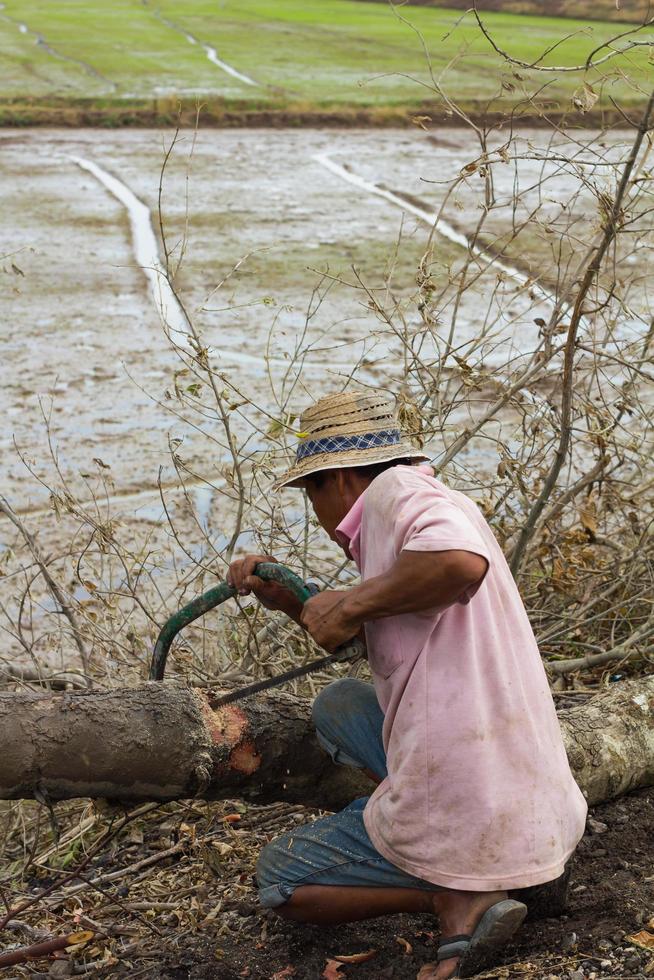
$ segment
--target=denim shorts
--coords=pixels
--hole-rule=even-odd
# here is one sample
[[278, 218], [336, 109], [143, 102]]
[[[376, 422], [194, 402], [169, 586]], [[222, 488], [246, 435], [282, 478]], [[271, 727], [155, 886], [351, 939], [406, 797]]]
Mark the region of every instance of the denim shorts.
[[[374, 847], [364, 826], [363, 813], [368, 796], [356, 800], [343, 810], [303, 826], [274, 840], [263, 849], [258, 860], [256, 875], [262, 906], [273, 908], [285, 904], [298, 886], [306, 885], [407, 888], [437, 892], [443, 890], [438, 885], [408, 874], [386, 860]], [[382, 742], [383, 716], [372, 685], [353, 678], [345, 678], [332, 683], [319, 694], [313, 705], [313, 718], [319, 741], [337, 763], [367, 769], [382, 779], [387, 775], [386, 758]]]

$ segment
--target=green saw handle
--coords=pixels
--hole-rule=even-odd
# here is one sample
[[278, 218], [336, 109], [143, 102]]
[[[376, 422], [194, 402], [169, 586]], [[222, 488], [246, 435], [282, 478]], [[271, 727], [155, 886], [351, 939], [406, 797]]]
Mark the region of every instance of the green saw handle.
[[[159, 681], [163, 680], [169, 650], [175, 636], [186, 626], [220, 604], [236, 595], [236, 589], [223, 582], [193, 600], [168, 619], [161, 631], [155, 645], [150, 668], [149, 679]], [[282, 564], [267, 562], [256, 565], [255, 574], [266, 581], [274, 581], [289, 589], [303, 605], [316, 591], [305, 584], [300, 577]]]

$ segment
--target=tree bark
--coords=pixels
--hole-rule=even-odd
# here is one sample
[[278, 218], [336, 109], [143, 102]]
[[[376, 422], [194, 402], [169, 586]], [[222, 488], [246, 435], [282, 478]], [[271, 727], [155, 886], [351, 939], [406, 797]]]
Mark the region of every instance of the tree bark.
[[572, 771], [590, 805], [617, 797], [634, 789], [654, 785], [654, 675], [622, 682], [583, 704], [561, 712], [559, 716], [565, 745]]
[[281, 800], [334, 809], [370, 791], [370, 782], [358, 772], [333, 765], [314, 737], [310, 701], [279, 692], [212, 709], [211, 693], [170, 682], [148, 682], [131, 689], [53, 694], [37, 692], [0, 694], [0, 799], [40, 798], [53, 801], [78, 797], [107, 798], [126, 801], [192, 798], [218, 799], [239, 797], [262, 803]]
[[[356, 796], [370, 793], [371, 784], [360, 772], [333, 765], [316, 741], [311, 721], [309, 701], [279, 692], [212, 709], [211, 694], [175, 683], [148, 682], [136, 688], [102, 692], [30, 693], [0, 693], [0, 799], [36, 798], [55, 801], [77, 797], [102, 797], [125, 801], [239, 797], [260, 803], [282, 800], [337, 810]], [[574, 776], [591, 805], [654, 782], [654, 676], [621, 683], [590, 701], [559, 714], [563, 735]]]

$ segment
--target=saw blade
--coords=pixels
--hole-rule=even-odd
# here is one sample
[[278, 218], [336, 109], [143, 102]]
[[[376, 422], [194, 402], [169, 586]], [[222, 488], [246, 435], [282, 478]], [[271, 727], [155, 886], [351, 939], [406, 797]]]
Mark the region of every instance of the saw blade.
[[325, 667], [341, 662], [354, 662], [366, 656], [366, 648], [360, 640], [352, 640], [332, 653], [274, 677], [263, 680], [230, 692], [217, 698], [211, 698], [210, 704], [212, 708], [239, 701], [258, 693], [276, 687]]

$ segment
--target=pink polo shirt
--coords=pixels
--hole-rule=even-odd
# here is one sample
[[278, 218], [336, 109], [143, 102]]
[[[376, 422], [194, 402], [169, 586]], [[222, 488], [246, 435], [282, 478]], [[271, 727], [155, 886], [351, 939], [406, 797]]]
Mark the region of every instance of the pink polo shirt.
[[472, 500], [435, 479], [429, 467], [400, 465], [381, 473], [356, 502], [336, 531], [346, 541], [364, 580], [388, 572], [401, 551], [466, 550], [485, 557], [490, 565], [483, 580], [449, 606], [377, 620], [365, 625], [368, 654], [378, 700], [385, 715], [383, 734], [389, 773], [370, 798], [363, 815], [372, 844], [393, 864], [412, 874], [449, 888], [484, 891], [526, 887], [557, 878], [585, 829], [586, 802], [571, 774], [540, 654], [516, 584], [491, 529]]

